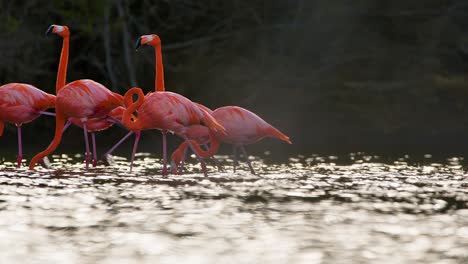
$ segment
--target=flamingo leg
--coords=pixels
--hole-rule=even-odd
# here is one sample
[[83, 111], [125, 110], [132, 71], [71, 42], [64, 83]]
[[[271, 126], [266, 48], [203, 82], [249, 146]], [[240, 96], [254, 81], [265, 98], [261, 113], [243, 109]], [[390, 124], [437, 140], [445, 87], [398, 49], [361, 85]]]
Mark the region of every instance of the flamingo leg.
[[250, 161], [247, 153], [244, 146], [242, 145], [239, 146], [246, 160], [246, 162], [248, 165], [252, 174], [256, 175], [255, 171], [254, 170], [252, 164], [251, 166], [251, 161]]
[[122, 122], [118, 120], [110, 117], [109, 116], [106, 120], [113, 123], [118, 126], [125, 129], [127, 128], [121, 123]]
[[235, 145], [233, 145], [233, 170], [234, 174], [236, 171], [236, 167], [238, 163], [237, 160], [237, 146]]
[[62, 131], [62, 134], [67, 130], [72, 123], [70, 120], [67, 120], [66, 125], [65, 123], [64, 127]]
[[20, 168], [21, 166], [22, 159], [23, 155], [22, 150], [22, 139], [21, 128], [21, 124], [19, 125], [17, 125], [17, 129], [18, 143], [18, 150], [17, 163], [17, 167]]
[[166, 136], [167, 132], [166, 131], [162, 131], [162, 135], [163, 151], [163, 164], [162, 175], [167, 175], [167, 147]]
[[133, 167], [133, 163], [135, 155], [138, 145], [139, 139], [140, 139], [141, 131], [134, 131], [135, 135], [136, 135], [134, 144], [131, 157], [130, 170], [131, 173]]
[[183, 135], [183, 137], [188, 144], [190, 148], [195, 155], [199, 161], [201, 165], [202, 169], [203, 172], [206, 177], [207, 175], [207, 173], [206, 164], [199, 154], [198, 153], [193, 146], [191, 142], [187, 137], [186, 135]]
[[51, 112], [41, 111], [36, 112], [42, 115], [55, 116], [56, 116], [56, 114]]
[[187, 148], [185, 148], [183, 154], [179, 169], [179, 172], [181, 172], [185, 169], [184, 166], [187, 154]]
[[82, 122], [83, 127], [85, 142], [85, 147], [86, 151], [85, 156], [86, 170], [88, 170], [90, 161], [90, 152], [88, 136], [87, 125], [87, 121], [85, 120], [83, 121]]
[[105, 157], [112, 154], [115, 149], [123, 143], [128, 137], [134, 133], [133, 131], [130, 131], [120, 140], [110, 149], [103, 155]]
[[[213, 155], [211, 158], [215, 165], [218, 169], [219, 171], [223, 171], [223, 169], [219, 162], [218, 161]], [[209, 148], [208, 144], [205, 143], [204, 145], [205, 149], [206, 150], [210, 149]]]
[[93, 167], [96, 167], [97, 165], [97, 154], [96, 147], [95, 132], [91, 132], [92, 147], [93, 151]]

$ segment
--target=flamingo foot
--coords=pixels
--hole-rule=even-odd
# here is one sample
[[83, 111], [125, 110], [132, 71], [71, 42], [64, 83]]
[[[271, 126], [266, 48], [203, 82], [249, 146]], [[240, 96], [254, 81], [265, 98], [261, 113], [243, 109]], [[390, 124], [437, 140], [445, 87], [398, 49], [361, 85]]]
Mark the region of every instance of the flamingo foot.
[[223, 172], [225, 172], [225, 170], [223, 166], [219, 166], [221, 167], [218, 167], [218, 171]]
[[[163, 167], [162, 172], [162, 176], [167, 176], [169, 174], [167, 168], [168, 167]], [[171, 168], [172, 170], [172, 166], [171, 164]]]
[[174, 161], [172, 161], [171, 164], [171, 173], [174, 174], [179, 175], [181, 174], [179, 169], [177, 165], [176, 165]]
[[46, 169], [50, 169], [51, 168], [51, 164], [50, 161], [46, 155], [45, 157], [40, 160], [39, 163], [42, 167]]
[[89, 165], [91, 160], [90, 156], [88, 152], [86, 152], [85, 155], [85, 162], [86, 170], [87, 170], [89, 169]]
[[20, 168], [21, 167], [22, 159], [23, 157], [20, 155], [18, 155], [17, 158], [17, 168]]
[[102, 159], [106, 165], [111, 166], [115, 165], [115, 160], [114, 160], [112, 155], [108, 154], [104, 154]]
[[185, 168], [185, 162], [187, 154], [187, 148], [185, 148], [183, 154], [182, 159], [179, 165], [178, 164], [178, 168], [179, 174], [180, 174], [185, 171], [188, 171]]
[[218, 169], [218, 171], [223, 172], [224, 172], [224, 168], [223, 167], [219, 162], [213, 155], [211, 158], [211, 159], [215, 165]]
[[200, 163], [202, 167], [202, 170], [205, 177], [209, 176], [208, 175], [207, 169], [206, 167], [206, 163], [204, 161], [200, 162]]
[[249, 161], [249, 157], [246, 151], [244, 146], [242, 145], [240, 145], [240, 148], [243, 153], [244, 156], [252, 174], [255, 175], [256, 175], [255, 171], [254, 170], [250, 160]]

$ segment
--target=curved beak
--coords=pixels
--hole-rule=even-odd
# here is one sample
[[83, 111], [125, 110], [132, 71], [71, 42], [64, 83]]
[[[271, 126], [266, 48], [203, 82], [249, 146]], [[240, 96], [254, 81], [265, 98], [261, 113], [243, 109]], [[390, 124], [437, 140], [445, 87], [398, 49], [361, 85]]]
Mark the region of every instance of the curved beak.
[[45, 36], [47, 36], [51, 33], [52, 33], [54, 26], [55, 25], [53, 25], [49, 26], [49, 27], [45, 33]]
[[135, 50], [139, 50], [138, 49], [141, 45], [141, 35], [137, 40], [135, 46]]

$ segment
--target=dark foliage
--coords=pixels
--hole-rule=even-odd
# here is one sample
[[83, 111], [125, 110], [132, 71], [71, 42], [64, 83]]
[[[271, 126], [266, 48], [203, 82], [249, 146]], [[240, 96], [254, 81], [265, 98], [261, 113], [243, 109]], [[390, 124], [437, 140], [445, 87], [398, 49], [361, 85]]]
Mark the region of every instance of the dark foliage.
[[[300, 152], [383, 151], [463, 151], [468, 142], [463, 138], [468, 131], [468, 84], [465, 77], [468, 66], [468, 2], [462, 0], [384, 1], [273, 0], [269, 1], [212, 0], [130, 1], [0, 1], [0, 83], [17, 82], [31, 83], [48, 92], [53, 92], [61, 41], [55, 38], [46, 38], [42, 35], [50, 24], [68, 24], [72, 31], [71, 54], [68, 79], [91, 78], [120, 93], [137, 84], [149, 92], [154, 86], [154, 51], [145, 48], [138, 52], [133, 51], [134, 40], [142, 34], [157, 33], [163, 41], [167, 88], [213, 108], [224, 105], [239, 105], [252, 110], [291, 136], [295, 144], [290, 146], [265, 142], [258, 150], [270, 144], [273, 148]], [[54, 122], [42, 120], [27, 126], [31, 129], [39, 129], [48, 140]]]

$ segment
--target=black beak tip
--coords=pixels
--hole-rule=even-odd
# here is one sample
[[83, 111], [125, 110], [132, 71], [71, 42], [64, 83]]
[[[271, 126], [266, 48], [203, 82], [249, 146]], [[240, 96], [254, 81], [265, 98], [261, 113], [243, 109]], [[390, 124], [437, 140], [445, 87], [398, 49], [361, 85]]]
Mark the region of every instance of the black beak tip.
[[141, 45], [141, 37], [139, 37], [136, 42], [135, 46], [135, 50], [139, 50], [138, 49]]
[[51, 27], [50, 25], [45, 34], [45, 36], [47, 36], [51, 33], [52, 33], [54, 26], [55, 25], [51, 25]]

